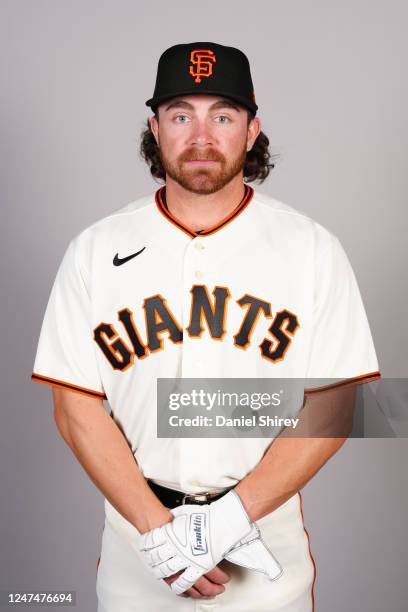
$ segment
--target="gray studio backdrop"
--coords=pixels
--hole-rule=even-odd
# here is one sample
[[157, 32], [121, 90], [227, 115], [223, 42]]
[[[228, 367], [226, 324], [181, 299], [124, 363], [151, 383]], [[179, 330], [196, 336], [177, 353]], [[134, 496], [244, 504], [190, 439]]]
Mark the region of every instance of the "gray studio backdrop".
[[[158, 56], [166, 47], [179, 42], [212, 40], [242, 48], [250, 58], [261, 121], [280, 160], [262, 190], [309, 215], [339, 236], [352, 263], [365, 304], [383, 376], [406, 377], [408, 336], [406, 320], [407, 135], [406, 26], [408, 14], [403, 1], [257, 1], [251, 14], [247, 1], [143, 3], [133, 1], [1, 0], [1, 251], [2, 326], [1, 379], [1, 546], [0, 589], [76, 590], [78, 612], [96, 610], [94, 584], [103, 520], [103, 499], [57, 432], [53, 419], [50, 387], [29, 381], [42, 318], [55, 273], [70, 239], [89, 224], [157, 187], [138, 156], [139, 134], [149, 113], [143, 102], [152, 94]], [[304, 515], [317, 568], [316, 609], [320, 612], [404, 612], [407, 599], [406, 465], [408, 457], [406, 440], [348, 440], [341, 450], [303, 490]]]

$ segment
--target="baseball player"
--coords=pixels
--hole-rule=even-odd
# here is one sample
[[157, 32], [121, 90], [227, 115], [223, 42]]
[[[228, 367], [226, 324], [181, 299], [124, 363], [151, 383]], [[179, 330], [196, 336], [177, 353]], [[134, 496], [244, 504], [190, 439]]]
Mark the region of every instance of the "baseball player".
[[[248, 59], [241, 50], [209, 42], [174, 45], [160, 56], [154, 94], [146, 103], [154, 111], [142, 138], [142, 152], [153, 176], [163, 182], [155, 192], [130, 203], [87, 228], [70, 242], [57, 274], [42, 325], [32, 379], [52, 386], [56, 421], [61, 434], [104, 497], [106, 514], [97, 577], [98, 612], [127, 612], [136, 611], [309, 612], [314, 609], [315, 565], [303, 519], [300, 490], [344, 442], [345, 438], [191, 438], [157, 436], [157, 379], [162, 378], [289, 378], [336, 379], [330, 384], [305, 389], [305, 408], [316, 396], [333, 398], [381, 376], [362, 298], [350, 263], [338, 238], [312, 218], [248, 185], [253, 180], [265, 180], [270, 168], [267, 136], [261, 131]], [[103, 400], [109, 400], [110, 415], [104, 409]]]

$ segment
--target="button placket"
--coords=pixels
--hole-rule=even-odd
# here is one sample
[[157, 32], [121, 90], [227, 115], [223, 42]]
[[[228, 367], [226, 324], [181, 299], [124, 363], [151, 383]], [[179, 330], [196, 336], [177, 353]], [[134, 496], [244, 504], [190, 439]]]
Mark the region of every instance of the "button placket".
[[207, 247], [202, 239], [197, 238], [191, 240], [185, 251], [184, 257], [183, 276], [183, 349], [181, 373], [182, 377], [201, 377], [203, 370], [203, 365], [200, 358], [200, 352], [199, 339], [190, 337], [186, 329], [189, 324], [192, 297], [191, 290], [193, 285], [205, 282], [206, 276], [206, 261]]
[[[200, 338], [190, 337], [186, 330], [190, 321], [192, 302], [192, 295], [191, 290], [193, 285], [206, 283], [208, 268], [209, 248], [206, 239], [199, 238], [191, 240], [184, 253], [183, 272], [183, 335], [181, 369], [181, 378], [203, 378], [206, 369], [205, 358], [203, 354], [203, 343]], [[200, 441], [194, 438], [179, 438], [179, 461], [181, 482], [187, 487], [201, 487], [202, 475], [205, 470], [205, 466], [208, 460], [202, 451]], [[198, 412], [194, 409], [193, 416]], [[208, 600], [208, 604], [213, 603]], [[209, 610], [213, 608], [204, 608]]]
[[[198, 266], [194, 272], [194, 276], [196, 280], [202, 280], [205, 278], [205, 274], [201, 268], [202, 268], [202, 257], [198, 256], [197, 258], [196, 256], [197, 266]], [[193, 247], [195, 252], [202, 255], [205, 250], [205, 246], [201, 239], [194, 239], [193, 242]]]

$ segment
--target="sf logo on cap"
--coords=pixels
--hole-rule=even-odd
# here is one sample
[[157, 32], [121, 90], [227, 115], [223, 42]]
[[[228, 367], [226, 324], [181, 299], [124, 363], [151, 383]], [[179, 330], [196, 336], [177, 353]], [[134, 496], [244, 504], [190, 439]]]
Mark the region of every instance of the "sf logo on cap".
[[194, 65], [189, 67], [189, 74], [194, 77], [196, 83], [201, 83], [201, 77], [208, 77], [212, 75], [212, 69], [213, 65], [216, 61], [216, 57], [212, 51], [207, 49], [197, 49], [190, 52], [190, 62]]

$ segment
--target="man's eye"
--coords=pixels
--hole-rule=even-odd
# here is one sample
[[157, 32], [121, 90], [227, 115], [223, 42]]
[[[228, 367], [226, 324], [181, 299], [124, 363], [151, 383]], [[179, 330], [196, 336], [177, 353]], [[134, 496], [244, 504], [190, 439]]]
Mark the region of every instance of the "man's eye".
[[184, 123], [185, 122], [189, 119], [188, 118], [186, 115], [179, 115], [175, 117], [175, 120], [178, 122]]
[[227, 123], [229, 122], [229, 118], [227, 116], [219, 115], [221, 116], [217, 116], [216, 119], [217, 120], [221, 123]]

